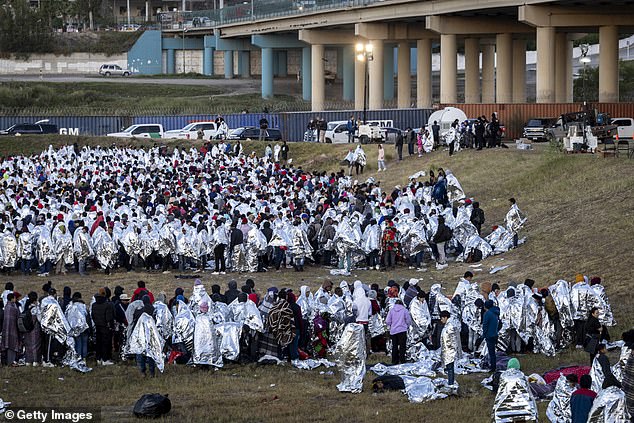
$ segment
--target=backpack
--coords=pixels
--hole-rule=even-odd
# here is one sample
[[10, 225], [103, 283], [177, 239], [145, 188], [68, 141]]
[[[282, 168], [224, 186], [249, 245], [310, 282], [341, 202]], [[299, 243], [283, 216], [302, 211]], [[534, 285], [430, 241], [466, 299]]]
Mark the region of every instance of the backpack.
[[27, 333], [33, 330], [35, 325], [34, 324], [33, 318], [29, 307], [27, 309], [19, 314], [17, 322], [18, 330], [21, 333]]

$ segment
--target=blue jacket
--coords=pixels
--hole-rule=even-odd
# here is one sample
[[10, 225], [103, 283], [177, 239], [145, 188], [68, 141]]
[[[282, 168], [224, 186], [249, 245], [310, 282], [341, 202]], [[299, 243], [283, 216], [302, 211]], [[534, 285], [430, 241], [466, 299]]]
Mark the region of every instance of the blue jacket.
[[596, 396], [595, 392], [584, 388], [576, 390], [572, 395], [570, 400], [572, 423], [586, 423], [593, 404], [594, 399]]
[[494, 306], [485, 313], [484, 316], [482, 326], [483, 324], [483, 338], [490, 338], [498, 336], [499, 318], [500, 310], [498, 306]]

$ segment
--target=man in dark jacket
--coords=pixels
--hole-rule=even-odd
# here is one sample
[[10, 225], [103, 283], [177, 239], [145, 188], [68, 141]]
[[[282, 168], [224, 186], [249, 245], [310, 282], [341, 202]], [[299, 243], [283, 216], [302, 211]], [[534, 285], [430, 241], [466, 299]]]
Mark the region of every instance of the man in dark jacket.
[[438, 125], [437, 121], [434, 121], [434, 122], [431, 128], [432, 130], [433, 139], [434, 143], [434, 147], [438, 146], [438, 145], [440, 141], [440, 125]]
[[95, 295], [95, 302], [92, 306], [91, 315], [95, 325], [96, 341], [96, 357], [98, 365], [110, 365], [115, 364], [111, 361], [112, 353], [112, 331], [114, 327], [114, 307], [112, 303], [106, 299], [105, 288], [100, 288], [99, 293]]
[[229, 288], [225, 293], [226, 300], [227, 304], [231, 304], [238, 296], [240, 292], [237, 288], [237, 282], [234, 280], [232, 280], [228, 282], [228, 288]]
[[398, 157], [399, 161], [402, 161], [403, 140], [403, 136], [401, 132], [399, 132], [395, 142], [395, 147], [397, 150]]
[[479, 235], [481, 235], [481, 227], [483, 223], [484, 225], [485, 220], [485, 216], [484, 212], [480, 207], [479, 202], [473, 202], [473, 209], [470, 218], [471, 223], [475, 226]]
[[496, 346], [498, 338], [499, 320], [500, 309], [496, 306], [492, 300], [488, 300], [483, 304], [486, 311], [483, 318], [483, 336], [486, 342], [489, 357], [490, 371], [495, 372], [496, 370]]
[[414, 154], [417, 137], [416, 133], [411, 129], [413, 128], [407, 128], [406, 135], [406, 139], [408, 146], [408, 154], [409, 156], [413, 156]]
[[445, 220], [443, 216], [438, 216], [438, 225], [436, 233], [433, 238], [433, 242], [437, 247], [438, 254], [437, 261], [437, 268], [445, 268], [447, 265], [445, 253], [445, 244], [452, 238], [453, 234], [451, 229], [445, 224]]

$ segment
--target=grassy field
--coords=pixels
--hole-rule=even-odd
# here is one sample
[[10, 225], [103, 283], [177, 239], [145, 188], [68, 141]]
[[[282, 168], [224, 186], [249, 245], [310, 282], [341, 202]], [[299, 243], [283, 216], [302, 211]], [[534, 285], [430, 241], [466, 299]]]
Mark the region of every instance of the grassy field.
[[0, 82], [0, 113], [22, 115], [44, 114], [49, 115], [134, 115], [172, 114], [221, 113], [239, 113], [246, 109], [252, 112], [260, 112], [266, 107], [271, 111], [288, 110], [288, 103], [296, 103], [296, 99], [289, 96], [277, 96], [270, 100], [264, 100], [258, 93], [236, 94], [226, 87], [218, 86], [184, 85], [160, 85], [149, 83], [124, 83], [91, 81], [71, 83], [37, 82]]
[[[376, 147], [366, 147], [369, 164], [360, 180], [373, 176], [388, 190], [407, 181], [408, 176], [418, 171], [441, 167], [452, 170], [468, 195], [479, 201], [486, 214], [486, 234], [492, 225], [502, 223], [507, 209], [507, 199], [513, 195], [529, 219], [524, 232], [528, 242], [516, 250], [485, 260], [475, 279], [480, 282], [500, 282], [503, 287], [510, 281], [522, 281], [528, 277], [535, 279], [538, 286], [546, 286], [561, 278], [571, 281], [577, 273], [602, 276], [619, 325], [611, 330], [616, 338], [634, 324], [634, 306], [631, 301], [634, 228], [634, 165], [626, 159], [605, 159], [591, 155], [561, 155], [540, 144], [534, 151], [503, 150], [464, 151], [451, 158], [444, 152], [436, 152], [423, 158], [407, 158], [402, 162], [395, 161], [392, 146], [387, 147], [388, 172], [376, 174]], [[174, 409], [165, 421], [316, 422], [418, 421], [429, 422], [489, 422], [494, 395], [479, 385], [483, 375], [457, 376], [461, 389], [459, 397], [422, 404], [410, 404], [402, 393], [373, 394], [368, 386], [374, 375], [368, 372], [365, 392], [356, 396], [337, 392], [338, 374], [319, 374], [323, 369], [301, 371], [290, 367], [228, 366], [218, 372], [168, 366], [164, 374], [153, 380], [142, 380], [131, 364], [97, 368], [90, 374], [78, 374], [66, 369], [0, 368], [0, 379], [5, 381], [0, 397], [19, 406], [100, 407], [108, 421], [133, 421], [130, 410], [137, 398], [147, 392], [169, 393]], [[174, 275], [139, 272], [117, 272], [108, 277], [93, 270], [89, 277], [50, 277], [59, 292], [65, 284], [89, 297], [101, 286], [123, 285], [129, 293], [139, 280], [145, 280], [154, 294], [164, 289], [170, 297], [176, 287], [181, 286], [190, 294], [193, 281], [176, 279]], [[217, 283], [224, 285], [234, 277], [240, 286], [247, 277], [252, 276], [260, 293], [270, 286], [299, 288], [303, 283], [315, 288], [327, 278], [339, 283], [341, 277], [331, 278], [325, 269], [310, 269], [301, 275], [289, 270], [278, 273], [249, 275], [201, 276], [206, 285]], [[399, 266], [395, 272], [357, 271], [349, 279], [384, 285], [390, 277], [401, 282], [411, 277], [422, 277], [422, 287], [428, 289], [432, 283], [441, 282], [451, 292], [467, 265], [451, 264], [447, 270], [418, 273]], [[292, 143], [290, 154], [296, 164], [307, 170], [337, 170], [348, 146]], [[538, 373], [567, 364], [587, 364], [587, 354], [571, 349], [553, 358], [536, 355], [519, 356], [525, 373]], [[0, 155], [37, 152], [50, 142], [60, 144], [62, 140], [24, 137], [17, 144], [15, 139], [0, 139]], [[2, 281], [13, 280], [19, 292], [40, 291], [42, 278], [3, 275]], [[245, 151], [263, 152], [264, 144], [245, 143]], [[494, 275], [488, 273], [489, 267], [508, 263], [509, 268]], [[110, 144], [111, 140], [78, 138], [79, 143]], [[371, 362], [388, 361], [384, 355], [374, 355]], [[540, 403], [541, 420], [545, 420], [545, 403]]]

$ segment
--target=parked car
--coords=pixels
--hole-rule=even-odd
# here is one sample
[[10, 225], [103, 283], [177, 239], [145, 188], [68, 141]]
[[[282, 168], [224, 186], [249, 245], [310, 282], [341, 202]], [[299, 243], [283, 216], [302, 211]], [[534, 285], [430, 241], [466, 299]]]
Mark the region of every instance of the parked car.
[[[260, 129], [255, 127], [241, 127], [230, 131], [227, 138], [231, 140], [259, 140]], [[282, 141], [282, 135], [280, 129], [270, 128], [266, 130], [265, 141]]]
[[198, 139], [198, 130], [202, 129], [204, 134], [203, 137], [206, 141], [213, 137], [214, 139], [218, 134], [218, 130], [216, 126], [215, 122], [193, 122], [180, 129], [174, 130], [170, 130], [163, 133], [163, 138], [182, 139]]
[[162, 124], [136, 124], [130, 126], [122, 131], [121, 132], [109, 133], [105, 136], [111, 137], [126, 138], [162, 138], [164, 132]]
[[126, 77], [131, 75], [131, 71], [127, 69], [122, 68], [118, 65], [114, 64], [102, 64], [99, 70], [99, 74], [103, 76], [122, 76]]
[[388, 127], [384, 127], [386, 128], [381, 128], [381, 130], [383, 134], [383, 142], [387, 144], [395, 144], [399, 134], [405, 136], [404, 131], [398, 128]]
[[531, 118], [526, 124], [523, 130], [523, 138], [535, 141], [547, 141], [548, 139], [549, 130], [556, 122], [557, 118]]
[[619, 139], [634, 139], [634, 119], [630, 118], [613, 118], [610, 123], [617, 126], [617, 133]]
[[54, 124], [50, 124], [48, 120], [43, 120], [32, 123], [24, 123], [16, 124], [4, 130], [0, 130], [0, 135], [25, 135], [38, 134], [36, 135], [45, 134], [59, 134], [58, 127]]

